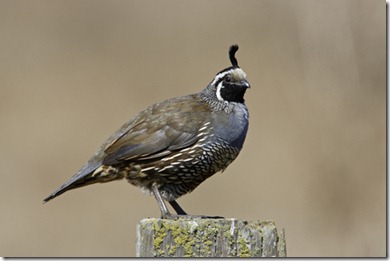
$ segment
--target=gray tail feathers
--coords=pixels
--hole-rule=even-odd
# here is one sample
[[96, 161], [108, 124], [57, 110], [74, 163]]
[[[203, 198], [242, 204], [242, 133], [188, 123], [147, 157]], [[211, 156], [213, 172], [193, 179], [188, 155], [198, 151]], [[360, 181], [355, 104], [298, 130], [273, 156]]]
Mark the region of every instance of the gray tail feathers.
[[58, 196], [69, 190], [77, 188], [91, 184], [99, 182], [101, 182], [99, 179], [99, 175], [95, 175], [93, 174], [101, 165], [101, 161], [100, 161], [95, 157], [94, 157], [89, 161], [69, 180], [61, 186], [55, 191], [43, 200], [43, 204]]
[[77, 188], [91, 184], [98, 182], [99, 182], [96, 178], [92, 176], [92, 172], [82, 177], [76, 177], [79, 175], [76, 175], [73, 177], [68, 181], [61, 186], [55, 191], [43, 200], [43, 203], [45, 203], [69, 190]]
[[116, 170], [116, 169], [109, 166], [100, 165], [98, 168], [94, 167], [92, 168], [89, 166], [84, 167], [68, 181], [47, 197], [42, 201], [45, 203], [58, 196], [69, 190], [77, 188], [96, 183], [102, 183], [109, 182], [115, 180], [119, 180], [124, 178], [124, 175]]

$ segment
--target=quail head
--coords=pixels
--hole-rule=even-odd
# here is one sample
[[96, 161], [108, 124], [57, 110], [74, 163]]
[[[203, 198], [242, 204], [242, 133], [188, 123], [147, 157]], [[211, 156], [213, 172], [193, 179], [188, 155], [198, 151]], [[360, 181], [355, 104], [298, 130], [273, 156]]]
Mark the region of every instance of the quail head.
[[[229, 57], [232, 65], [218, 73], [205, 89], [198, 93], [170, 99], [154, 104], [138, 114], [107, 139], [87, 163], [70, 179], [44, 200], [46, 202], [69, 190], [95, 183], [102, 183], [116, 180], [125, 179], [130, 183], [155, 196], [163, 218], [174, 218], [188, 214], [177, 204], [176, 199], [194, 190], [198, 185], [217, 172], [225, 170], [230, 163], [235, 160], [242, 148], [248, 129], [248, 111], [244, 101], [244, 94], [250, 86], [246, 78], [246, 74], [238, 65], [235, 55], [238, 49], [238, 45], [232, 45], [229, 50]], [[168, 201], [178, 215], [171, 214], [164, 201]]]

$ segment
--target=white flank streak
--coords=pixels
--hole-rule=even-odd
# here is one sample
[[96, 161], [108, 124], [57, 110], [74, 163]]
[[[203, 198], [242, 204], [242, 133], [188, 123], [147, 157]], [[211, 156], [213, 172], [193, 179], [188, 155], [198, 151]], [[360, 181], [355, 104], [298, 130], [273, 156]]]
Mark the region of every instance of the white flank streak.
[[193, 148], [191, 147], [186, 148], [179, 151], [184, 152], [185, 152]]
[[197, 142], [201, 142], [205, 140], [206, 140], [207, 137], [205, 137], [201, 139]]
[[199, 137], [205, 134], [206, 133], [202, 132], [198, 134], [197, 137]]
[[149, 168], [145, 168], [141, 169], [141, 172], [151, 170], [156, 168], [154, 167], [147, 167]]
[[201, 145], [200, 144], [196, 144], [192, 146], [191, 149], [198, 148], [196, 147], [201, 147]]
[[179, 153], [171, 157], [161, 159], [161, 161], [165, 161], [169, 160], [174, 159], [174, 158], [182, 155], [182, 153]]
[[165, 167], [164, 168], [159, 170], [158, 172], [161, 172], [169, 168], [171, 168], [175, 167], [170, 165]]

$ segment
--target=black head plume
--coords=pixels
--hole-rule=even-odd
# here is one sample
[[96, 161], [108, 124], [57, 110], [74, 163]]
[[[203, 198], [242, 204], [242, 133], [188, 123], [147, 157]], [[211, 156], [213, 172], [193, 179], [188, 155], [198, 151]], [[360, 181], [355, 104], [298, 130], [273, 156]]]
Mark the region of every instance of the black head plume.
[[230, 46], [229, 51], [229, 57], [233, 67], [239, 67], [238, 64], [237, 59], [235, 57], [235, 53], [238, 51], [239, 47], [237, 44], [233, 44], [235, 45]]

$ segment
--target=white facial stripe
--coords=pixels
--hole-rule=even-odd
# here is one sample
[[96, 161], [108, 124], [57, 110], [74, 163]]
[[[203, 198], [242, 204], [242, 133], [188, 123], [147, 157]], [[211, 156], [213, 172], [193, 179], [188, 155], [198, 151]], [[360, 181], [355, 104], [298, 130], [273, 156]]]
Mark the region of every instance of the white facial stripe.
[[211, 85], [215, 85], [215, 83], [221, 79], [226, 75], [230, 73], [231, 73], [232, 70], [228, 70], [230, 71], [227, 71], [223, 73], [220, 74], [216, 77], [215, 78], [211, 84]]
[[221, 89], [225, 87], [222, 85], [222, 82], [220, 82], [217, 87], [216, 95], [218, 99], [218, 100], [223, 101], [224, 101], [224, 100], [221, 95]]

